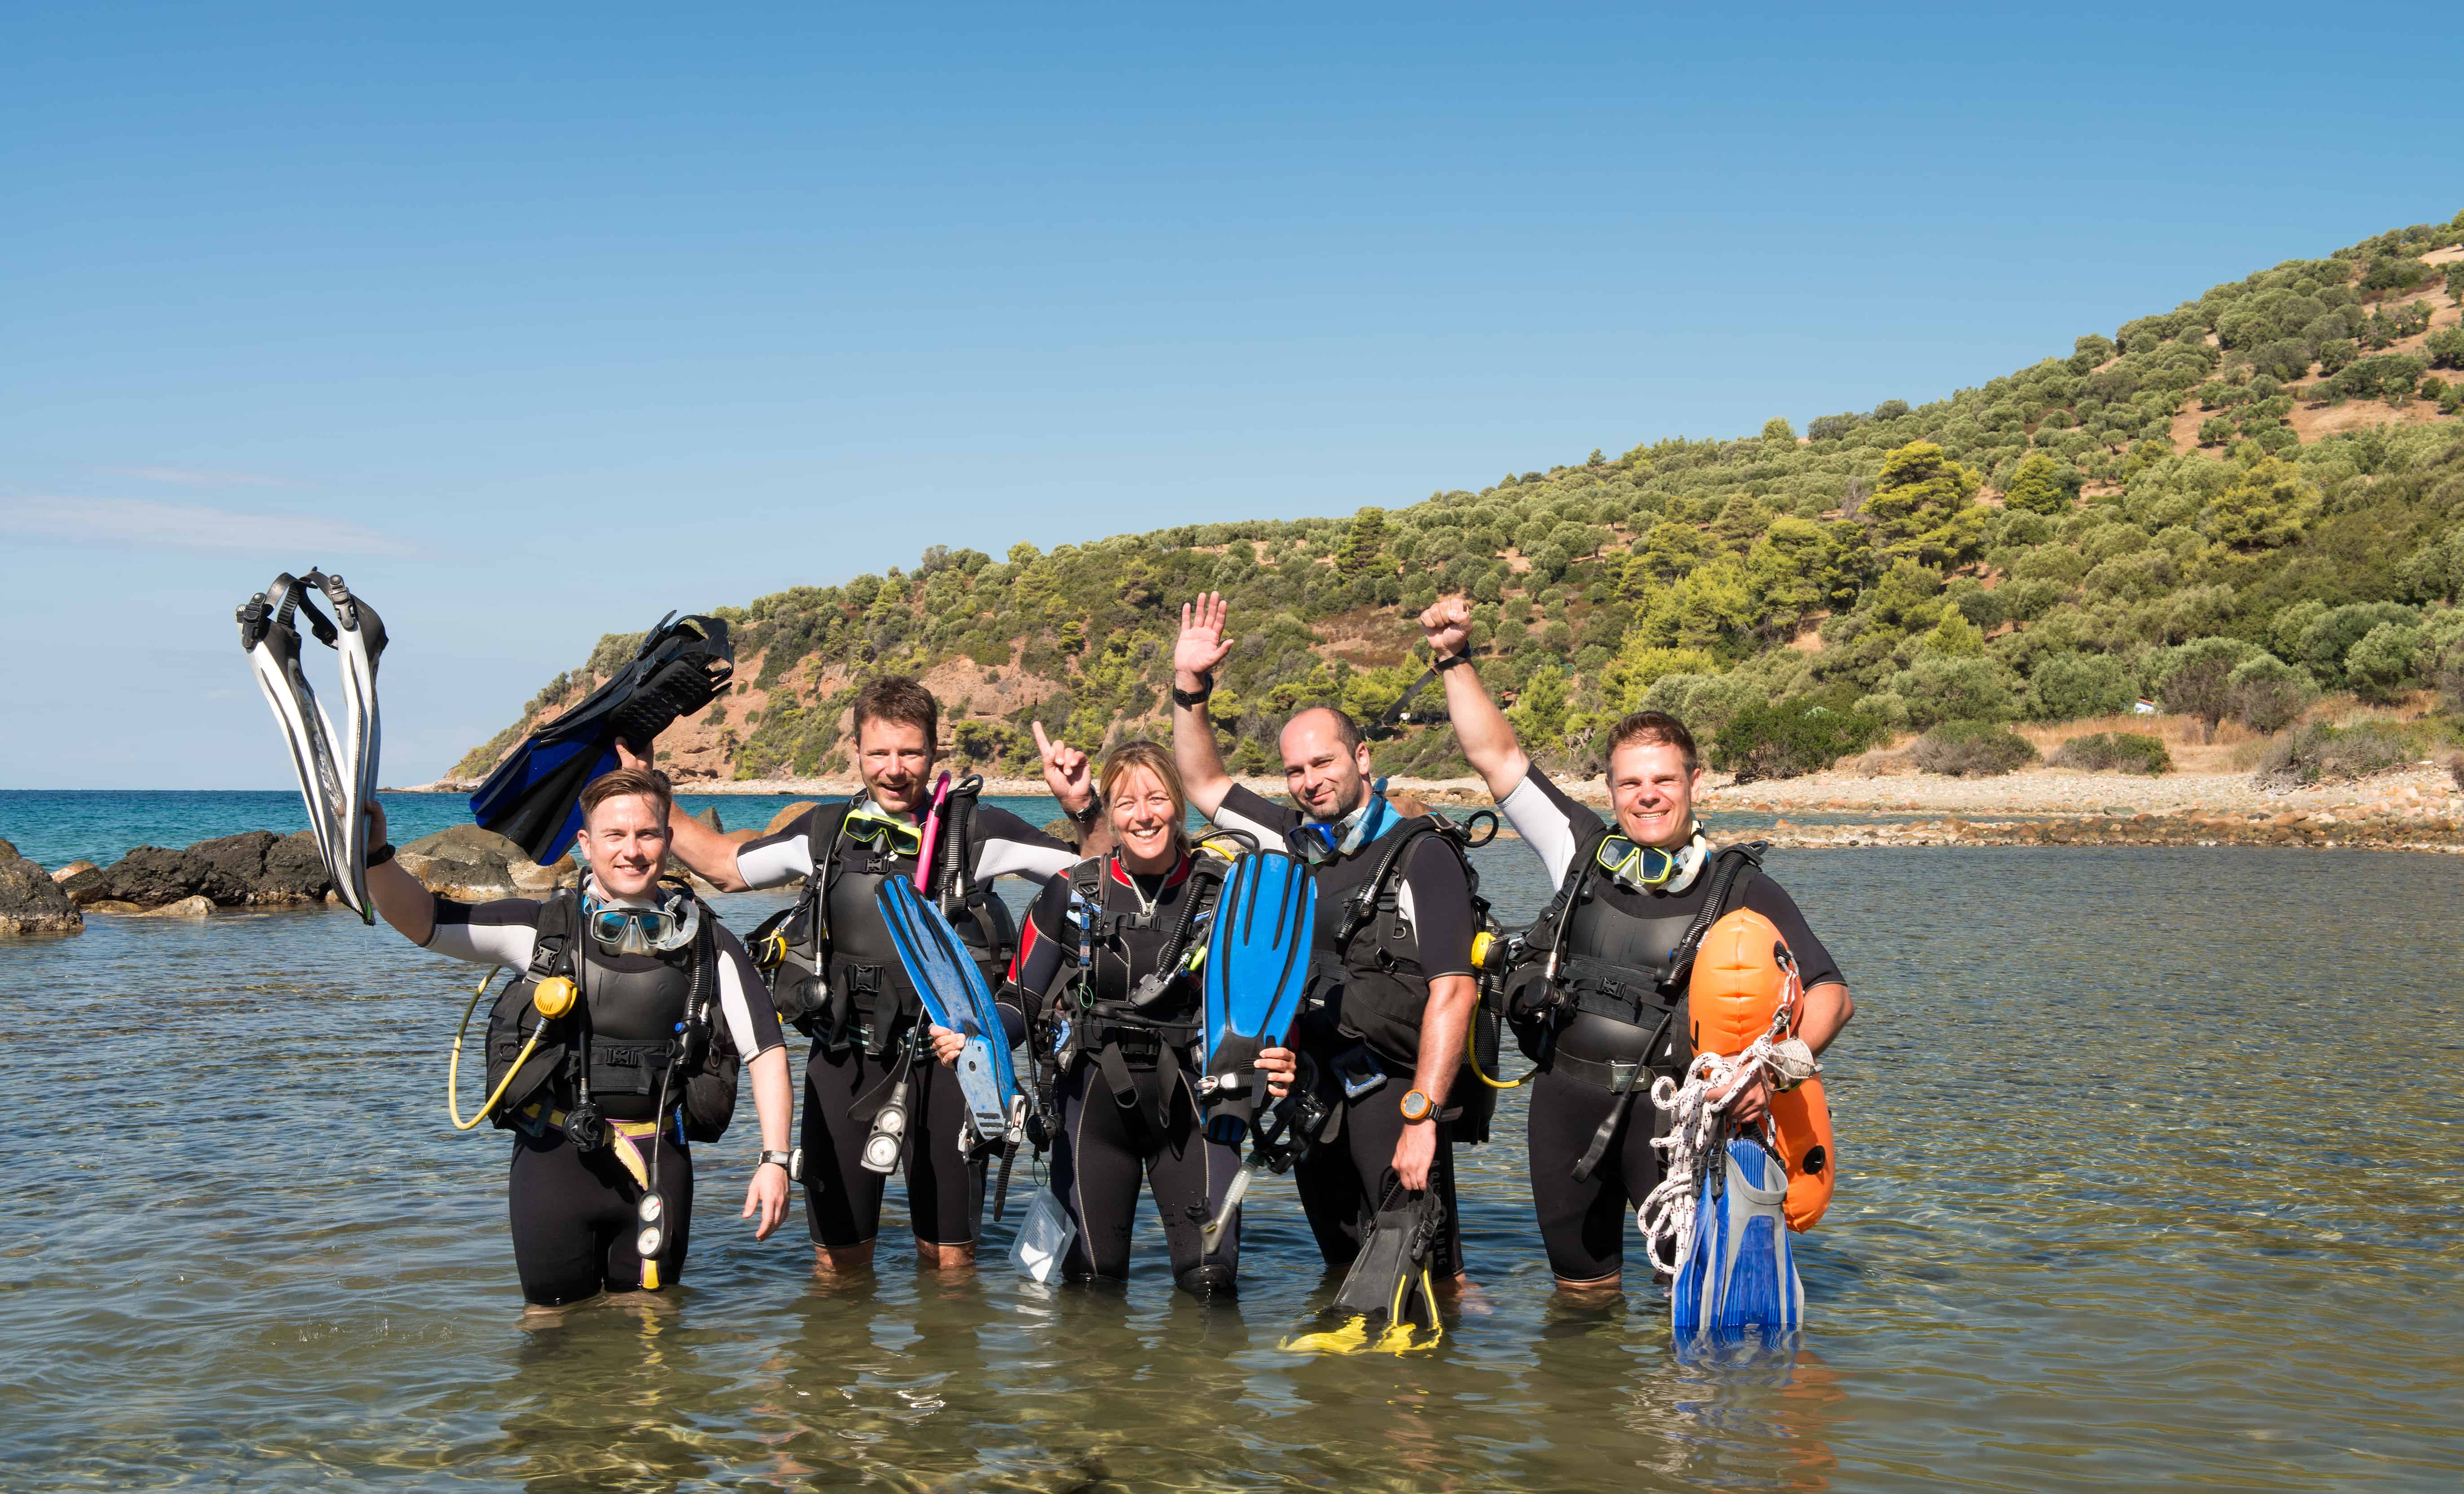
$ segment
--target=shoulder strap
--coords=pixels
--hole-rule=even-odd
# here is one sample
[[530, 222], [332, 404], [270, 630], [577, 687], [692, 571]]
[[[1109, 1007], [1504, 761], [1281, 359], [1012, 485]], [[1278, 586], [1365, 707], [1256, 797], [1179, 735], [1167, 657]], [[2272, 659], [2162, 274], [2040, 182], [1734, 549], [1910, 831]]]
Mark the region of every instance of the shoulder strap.
[[1109, 857], [1089, 857], [1080, 861], [1070, 869], [1069, 876], [1071, 886], [1078, 896], [1091, 904], [1099, 901], [1102, 895], [1104, 879]]
[[573, 937], [579, 921], [578, 909], [580, 894], [578, 887], [557, 889], [542, 904], [536, 927], [534, 952], [527, 973], [537, 981], [571, 972]]
[[1378, 934], [1382, 943], [1389, 927], [1398, 939], [1403, 933], [1399, 913], [1400, 870], [1411, 848], [1424, 836], [1439, 835], [1462, 856], [1462, 847], [1450, 832], [1450, 824], [1432, 813], [1405, 821], [1385, 837], [1393, 842], [1383, 856], [1375, 872], [1351, 896], [1333, 940], [1337, 951], [1344, 950], [1373, 917], [1383, 920]]
[[980, 775], [972, 774], [954, 783], [943, 809], [944, 822], [935, 853], [939, 864], [932, 873], [935, 890], [944, 907], [974, 902], [977, 892], [972, 875], [974, 820], [983, 783]]

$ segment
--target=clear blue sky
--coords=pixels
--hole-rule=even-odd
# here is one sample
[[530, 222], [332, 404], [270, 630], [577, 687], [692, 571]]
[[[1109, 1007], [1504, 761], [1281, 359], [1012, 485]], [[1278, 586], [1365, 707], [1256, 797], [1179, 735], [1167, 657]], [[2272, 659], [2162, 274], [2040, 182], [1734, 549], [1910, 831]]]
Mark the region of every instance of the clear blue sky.
[[607, 630], [912, 560], [926, 544], [1050, 543], [1211, 518], [1347, 513], [1671, 434], [1718, 435], [1975, 384], [2260, 267], [2464, 209], [2457, 29], [2418, 8], [2380, 27], [2327, 8], [1922, 10], [1214, 7], [1085, 9], [470, 7], [12, 5], [0, 28], [0, 787], [280, 787], [287, 770], [236, 646], [230, 609], [278, 568], [339, 568], [387, 614], [388, 782], [431, 777]]

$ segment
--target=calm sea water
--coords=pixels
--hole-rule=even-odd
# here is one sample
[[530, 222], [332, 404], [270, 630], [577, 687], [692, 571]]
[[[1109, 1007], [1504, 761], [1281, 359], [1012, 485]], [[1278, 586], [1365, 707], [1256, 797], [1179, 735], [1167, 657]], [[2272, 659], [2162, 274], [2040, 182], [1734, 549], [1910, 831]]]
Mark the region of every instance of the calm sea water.
[[[140, 844], [181, 848], [206, 839], [262, 829], [287, 834], [309, 828], [303, 802], [296, 791], [132, 791], [0, 790], [0, 838], [15, 843], [21, 854], [53, 869], [79, 858], [108, 867]], [[401, 845], [471, 819], [466, 796], [446, 794], [381, 793], [392, 842]], [[727, 829], [760, 828], [795, 797], [684, 794], [677, 801], [692, 813], [715, 805]], [[1058, 813], [1057, 805], [1048, 798], [992, 801], [1042, 824]]]
[[[750, 1124], [700, 1155], [704, 1205], [687, 1285], [651, 1306], [590, 1306], [545, 1326], [522, 1319], [504, 1226], [505, 1141], [444, 1124], [445, 1054], [472, 973], [326, 911], [181, 921], [97, 918], [81, 937], [0, 946], [1, 1106], [20, 1120], [0, 1241], [0, 1483], [24, 1487], [390, 1485], [552, 1489], [1568, 1487], [2453, 1489], [2464, 1468], [2464, 1074], [2452, 1001], [2464, 860], [2244, 849], [1782, 851], [1771, 859], [1849, 972], [1861, 1013], [1828, 1063], [1845, 1175], [1829, 1218], [1800, 1244], [1813, 1326], [1792, 1356], [1700, 1365], [1671, 1354], [1664, 1302], [1645, 1288], [1604, 1309], [1556, 1302], [1529, 1223], [1515, 1095], [1500, 1113], [1501, 1144], [1467, 1153], [1463, 1199], [1477, 1290], [1432, 1353], [1305, 1359], [1276, 1348], [1331, 1294], [1286, 1181], [1252, 1194], [1239, 1305], [1201, 1307], [1175, 1293], [1151, 1222], [1127, 1290], [1035, 1288], [997, 1263], [955, 1282], [915, 1273], [892, 1221], [876, 1276], [838, 1287], [812, 1283], [800, 1224], [761, 1245], [732, 1216], [757, 1137]], [[1479, 853], [1507, 914], [1527, 917], [1545, 892], [1520, 846]], [[52, 863], [113, 847], [12, 816], [0, 830]], [[164, 805], [167, 845], [231, 827]], [[720, 901], [738, 929], [778, 904], [748, 894]]]

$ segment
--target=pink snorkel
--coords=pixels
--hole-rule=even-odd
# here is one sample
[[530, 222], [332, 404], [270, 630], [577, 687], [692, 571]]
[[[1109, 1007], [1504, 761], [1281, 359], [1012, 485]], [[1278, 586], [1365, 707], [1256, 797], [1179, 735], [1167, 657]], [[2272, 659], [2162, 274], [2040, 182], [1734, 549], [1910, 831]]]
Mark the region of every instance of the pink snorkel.
[[951, 774], [945, 770], [937, 780], [933, 798], [922, 818], [920, 849], [918, 854], [914, 881], [918, 895], [929, 895], [929, 883], [942, 818], [951, 784]]

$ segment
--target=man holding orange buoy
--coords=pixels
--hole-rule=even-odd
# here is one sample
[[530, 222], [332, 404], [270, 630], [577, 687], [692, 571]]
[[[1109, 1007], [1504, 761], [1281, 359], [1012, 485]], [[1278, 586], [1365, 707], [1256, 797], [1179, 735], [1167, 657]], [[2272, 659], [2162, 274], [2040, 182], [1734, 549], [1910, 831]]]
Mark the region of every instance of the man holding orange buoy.
[[[1702, 775], [1695, 742], [1683, 722], [1656, 711], [1629, 714], [1610, 729], [1607, 765], [1614, 822], [1573, 801], [1531, 763], [1468, 660], [1469, 602], [1449, 597], [1420, 614], [1461, 745], [1504, 814], [1543, 864], [1558, 891], [1527, 934], [1527, 952], [1507, 983], [1507, 1016], [1526, 1053], [1534, 1060], [1527, 1154], [1538, 1219], [1558, 1287], [1571, 1292], [1619, 1290], [1627, 1219], [1662, 1177], [1662, 1159], [1650, 1141], [1667, 1128], [1648, 1096], [1655, 1077], [1683, 1078], [1702, 1049], [1734, 1055], [1758, 1036], [1773, 1036], [1785, 1068], [1806, 1073], [1853, 1015], [1853, 1002], [1835, 962], [1791, 898], [1743, 847], [1716, 848], [1702, 835], [1692, 810]], [[1776, 1130], [1793, 1181], [1790, 1224], [1808, 1228], [1828, 1197], [1832, 1162], [1816, 1080], [1803, 1081], [1807, 1092], [1782, 1098]], [[1713, 1095], [1732, 1128], [1756, 1127], [1774, 1113], [1770, 1083], [1749, 1066], [1735, 1096]], [[1783, 963], [1795, 967], [1781, 1032], [1735, 1037], [1751, 1020], [1763, 976], [1780, 976]], [[1697, 977], [1721, 994], [1695, 1015], [1686, 997]], [[1747, 930], [1763, 923], [1786, 953], [1776, 963]]]

